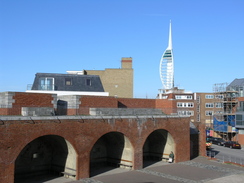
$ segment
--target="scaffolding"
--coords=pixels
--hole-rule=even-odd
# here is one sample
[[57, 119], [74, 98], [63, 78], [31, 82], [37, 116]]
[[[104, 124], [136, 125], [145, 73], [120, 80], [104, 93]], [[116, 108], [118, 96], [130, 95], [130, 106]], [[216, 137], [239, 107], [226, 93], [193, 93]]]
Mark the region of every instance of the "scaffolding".
[[236, 97], [238, 96], [238, 91], [230, 90], [228, 90], [228, 83], [221, 83], [217, 84], [214, 84], [213, 88], [214, 96], [214, 105], [213, 122], [213, 126], [214, 132], [218, 134], [220, 136], [228, 140], [232, 139], [236, 134], [237, 132], [235, 126], [235, 114], [237, 105], [237, 101]]

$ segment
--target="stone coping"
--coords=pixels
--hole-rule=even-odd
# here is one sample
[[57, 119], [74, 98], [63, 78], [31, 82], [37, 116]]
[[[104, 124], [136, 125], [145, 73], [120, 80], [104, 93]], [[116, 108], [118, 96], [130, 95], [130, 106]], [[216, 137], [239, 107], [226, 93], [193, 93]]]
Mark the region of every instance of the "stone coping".
[[71, 120], [89, 119], [128, 119], [126, 118], [135, 119], [143, 119], [148, 118], [152, 119], [161, 118], [189, 118], [188, 116], [172, 115], [143, 115], [125, 116], [127, 115], [121, 116], [91, 116], [79, 115], [71, 116], [65, 115], [67, 116], [0, 116], [0, 122], [3, 121], [26, 120], [63, 120], [67, 119]]

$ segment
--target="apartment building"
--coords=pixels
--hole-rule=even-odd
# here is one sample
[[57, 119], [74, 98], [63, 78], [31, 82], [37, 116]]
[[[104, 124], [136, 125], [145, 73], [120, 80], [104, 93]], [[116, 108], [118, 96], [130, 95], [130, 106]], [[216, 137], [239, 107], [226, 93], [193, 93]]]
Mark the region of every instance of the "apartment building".
[[131, 57], [127, 58], [123, 57], [121, 61], [121, 68], [116, 69], [94, 70], [71, 71], [67, 71], [67, 74], [49, 73], [37, 73], [34, 80], [33, 84], [27, 86], [27, 92], [42, 93], [50, 93], [60, 95], [82, 95], [105, 96], [110, 96], [124, 98], [133, 98], [133, 76], [132, 59]]
[[98, 75], [100, 78], [105, 91], [109, 93], [109, 97], [110, 96], [125, 98], [133, 98], [133, 77], [132, 58], [130, 57], [123, 57], [121, 60], [121, 68], [115, 69], [117, 68], [107, 68], [104, 70], [85, 70], [88, 76], [89, 75]]
[[167, 106], [165, 110], [166, 114], [170, 107], [172, 107], [171, 112], [176, 113], [179, 115], [184, 116], [190, 116], [191, 121], [194, 122], [205, 123], [206, 127], [213, 128], [213, 116], [214, 112], [219, 111], [221, 111], [223, 106], [221, 102], [216, 102], [215, 95], [214, 93], [199, 93], [187, 92], [183, 89], [179, 89], [176, 87], [171, 90], [167, 90], [162, 93], [159, 93], [158, 98], [160, 100], [168, 100], [171, 104], [171, 106]]

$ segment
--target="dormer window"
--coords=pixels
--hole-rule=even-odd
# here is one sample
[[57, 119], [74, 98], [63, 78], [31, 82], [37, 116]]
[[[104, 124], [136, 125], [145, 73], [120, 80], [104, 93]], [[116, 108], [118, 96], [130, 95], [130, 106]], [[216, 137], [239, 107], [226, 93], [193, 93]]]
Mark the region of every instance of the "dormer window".
[[67, 86], [71, 86], [72, 84], [72, 78], [65, 78], [65, 85]]
[[39, 90], [52, 90], [50, 91], [54, 90], [54, 78], [48, 77], [42, 77], [41, 79], [40, 77], [39, 84], [39, 88], [38, 86]]
[[87, 86], [91, 86], [91, 79], [86, 79], [86, 84]]

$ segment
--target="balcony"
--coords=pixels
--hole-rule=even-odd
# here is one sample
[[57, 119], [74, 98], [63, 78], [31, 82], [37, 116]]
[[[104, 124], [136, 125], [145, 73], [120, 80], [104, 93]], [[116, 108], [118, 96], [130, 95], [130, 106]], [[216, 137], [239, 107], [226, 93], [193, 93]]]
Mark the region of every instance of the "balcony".
[[35, 88], [34, 87], [32, 84], [28, 84], [27, 86], [27, 90], [35, 90], [50, 91], [55, 91], [56, 90], [56, 86], [51, 84], [42, 84], [37, 86], [39, 87]]

